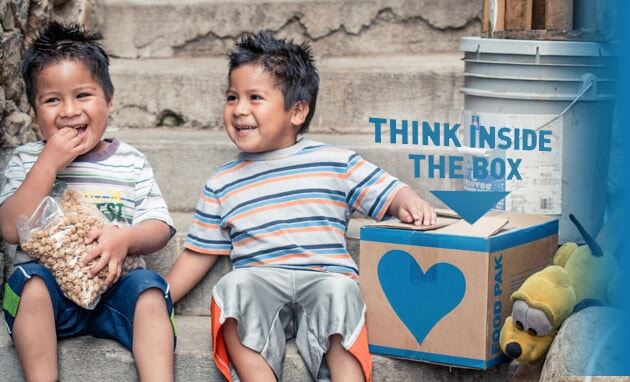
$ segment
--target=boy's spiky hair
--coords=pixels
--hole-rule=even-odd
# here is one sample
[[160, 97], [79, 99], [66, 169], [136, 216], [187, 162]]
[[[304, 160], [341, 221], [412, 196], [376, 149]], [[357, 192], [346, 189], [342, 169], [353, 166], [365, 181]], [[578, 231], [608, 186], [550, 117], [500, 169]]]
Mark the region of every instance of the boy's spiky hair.
[[228, 53], [229, 65], [229, 73], [241, 66], [249, 64], [258, 64], [274, 76], [281, 88], [284, 98], [285, 110], [289, 110], [292, 106], [301, 101], [306, 102], [309, 106], [309, 112], [298, 133], [306, 132], [315, 112], [319, 83], [319, 76], [308, 44], [304, 43], [300, 45], [296, 44], [289, 40], [275, 38], [270, 31], [261, 31], [254, 33], [243, 33], [237, 39], [235, 48]]
[[25, 83], [28, 102], [34, 109], [37, 91], [36, 86], [38, 75], [46, 66], [57, 63], [62, 60], [77, 60], [89, 69], [94, 79], [101, 83], [107, 102], [111, 101], [114, 91], [109, 72], [109, 59], [106, 53], [98, 42], [101, 37], [98, 33], [90, 33], [80, 26], [75, 24], [66, 25], [55, 22], [51, 22], [38, 34], [23, 55], [21, 66], [21, 72]]

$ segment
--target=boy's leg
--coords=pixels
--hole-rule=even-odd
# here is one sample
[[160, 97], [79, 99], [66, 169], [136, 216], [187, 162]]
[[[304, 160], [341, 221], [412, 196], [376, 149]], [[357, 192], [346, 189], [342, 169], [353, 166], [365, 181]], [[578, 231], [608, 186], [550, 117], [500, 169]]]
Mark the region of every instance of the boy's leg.
[[57, 359], [57, 341], [55, 329], [55, 323], [51, 299], [46, 286], [42, 279], [38, 277], [32, 277], [24, 286], [20, 299], [19, 309], [16, 314], [13, 326], [13, 338], [16, 351], [26, 380], [31, 381], [53, 381], [58, 380]]
[[238, 372], [238, 376], [242, 382], [257, 381], [276, 381], [274, 373], [263, 357], [257, 352], [246, 347], [241, 344], [237, 331], [237, 320], [230, 318], [225, 321], [222, 330], [225, 342], [230, 359]]
[[57, 353], [57, 338], [69, 337], [79, 335], [83, 333], [87, 324], [87, 314], [65, 297], [50, 271], [36, 261], [17, 265], [5, 285], [3, 307], [5, 319], [13, 338], [15, 346], [26, 380], [58, 380]]
[[332, 381], [361, 382], [365, 381], [361, 366], [355, 357], [342, 346], [341, 337], [338, 333], [330, 337], [330, 346], [328, 351], [326, 354], [326, 360], [330, 370]]
[[136, 304], [133, 325], [133, 353], [140, 379], [144, 381], [157, 381], [161, 380], [170, 381], [174, 380], [173, 369], [173, 354], [174, 344], [173, 329], [167, 313], [167, 305], [161, 291], [157, 289], [149, 289], [141, 294]]
[[173, 352], [175, 340], [174, 333], [175, 329], [172, 320], [173, 308], [166, 281], [157, 273], [144, 269], [137, 269], [125, 275], [103, 295], [93, 314], [88, 334], [101, 338], [114, 339], [133, 353], [141, 380], [173, 380]]
[[302, 271], [295, 271], [296, 303], [302, 308], [297, 313], [297, 325], [296, 344], [313, 378], [317, 380], [329, 380], [358, 381], [371, 380], [371, 356], [368, 351], [367, 334], [364, 323], [365, 306], [357, 283], [348, 277], [340, 274]]
[[[280, 378], [286, 345], [287, 336], [285, 329], [292, 320], [291, 293], [293, 288], [287, 271], [274, 268], [252, 267], [234, 269], [222, 278], [214, 287], [211, 308], [213, 351], [217, 367], [228, 381], [246, 380], [263, 381], [274, 381]], [[251, 369], [260, 370], [250, 374]]]

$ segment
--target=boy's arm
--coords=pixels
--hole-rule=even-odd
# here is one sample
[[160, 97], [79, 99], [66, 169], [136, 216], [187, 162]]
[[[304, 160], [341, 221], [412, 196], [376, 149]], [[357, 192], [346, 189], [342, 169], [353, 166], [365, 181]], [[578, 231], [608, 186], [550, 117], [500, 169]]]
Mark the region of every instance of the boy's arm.
[[73, 161], [82, 151], [81, 139], [77, 135], [77, 131], [73, 128], [63, 128], [50, 138], [45, 145], [44, 149], [16, 192], [5, 201], [0, 208], [0, 231], [5, 241], [14, 244], [18, 243], [19, 239], [16, 227], [16, 219], [21, 215], [28, 216], [32, 214], [44, 197], [49, 195], [54, 184], [57, 172]]
[[412, 223], [416, 225], [431, 225], [437, 223], [437, 216], [434, 208], [427, 202], [418, 196], [414, 190], [407, 186], [398, 191], [391, 202], [387, 212], [390, 215], [398, 217], [402, 221], [408, 223]]
[[193, 287], [199, 283], [206, 274], [214, 265], [220, 256], [216, 255], [201, 254], [188, 249], [184, 249], [167, 275], [166, 279], [170, 287], [171, 298], [174, 304], [185, 296]]
[[168, 224], [160, 220], [150, 219], [140, 223], [136, 226], [124, 227], [119, 228], [119, 229], [128, 233], [129, 239], [128, 255], [147, 255], [158, 251], [166, 246], [170, 238], [170, 228]]
[[16, 224], [18, 216], [23, 215], [28, 217], [32, 214], [44, 197], [48, 196], [54, 183], [56, 175], [56, 171], [44, 163], [38, 160], [33, 166], [20, 186], [0, 207], [1, 235], [8, 243], [17, 244], [19, 240]]

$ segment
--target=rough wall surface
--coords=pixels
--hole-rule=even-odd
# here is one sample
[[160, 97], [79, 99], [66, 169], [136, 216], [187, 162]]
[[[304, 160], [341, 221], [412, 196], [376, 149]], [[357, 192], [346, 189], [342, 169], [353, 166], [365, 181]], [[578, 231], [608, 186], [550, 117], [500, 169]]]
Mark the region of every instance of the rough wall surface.
[[[24, 93], [24, 83], [20, 80], [19, 65], [27, 28], [28, 18], [29, 0], [0, 0], [0, 146], [0, 166], [3, 170], [13, 147], [35, 138], [32, 128], [32, 120], [29, 113], [30, 109]], [[0, 283], [3, 282], [8, 260], [5, 255], [5, 246], [0, 246]]]
[[[78, 22], [90, 27], [89, 23], [92, 6], [96, 0], [0, 0], [0, 168], [2, 173], [13, 149], [17, 146], [37, 139], [38, 135], [34, 121], [34, 116], [26, 98], [19, 68], [22, 54], [26, 41], [42, 26], [52, 19], [64, 22]], [[0, 246], [0, 286], [3, 281], [3, 274], [7, 273], [10, 263], [4, 246]], [[4, 178], [0, 173], [0, 184]]]
[[409, 54], [454, 51], [461, 36], [479, 34], [481, 5], [479, 1], [453, 0], [316, 0], [309, 1], [289, 0], [262, 0], [247, 2], [209, 2], [190, 0], [177, 2], [157, 0], [103, 0], [98, 3], [95, 22], [105, 36], [104, 45], [112, 56], [122, 58], [192, 56], [223, 56], [226, 50], [232, 47], [234, 38], [242, 32], [263, 29], [272, 31], [275, 35], [308, 42], [318, 54], [337, 56], [400, 53]]
[[37, 137], [34, 127], [33, 117], [24, 92], [24, 85], [20, 75], [19, 66], [25, 42], [40, 28], [52, 19], [67, 22], [78, 22], [90, 27], [92, 5], [97, 0], [0, 0], [0, 106], [0, 164], [3, 169], [8, 156], [13, 148]]
[[0, 115], [0, 164], [4, 167], [5, 159], [10, 149], [33, 138], [31, 117], [29, 114], [30, 108], [24, 94], [24, 85], [20, 78], [19, 64], [27, 30], [29, 2], [28, 0], [0, 0], [0, 19], [1, 23], [0, 38], [0, 103], [2, 107]]

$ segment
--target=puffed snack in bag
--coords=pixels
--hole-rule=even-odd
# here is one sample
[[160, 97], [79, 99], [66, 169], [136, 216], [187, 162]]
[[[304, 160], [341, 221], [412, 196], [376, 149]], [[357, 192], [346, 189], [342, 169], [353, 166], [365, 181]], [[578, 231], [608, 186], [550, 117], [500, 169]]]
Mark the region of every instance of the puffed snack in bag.
[[[97, 261], [93, 260], [85, 266], [81, 265], [80, 260], [97, 246], [97, 242], [85, 244], [86, 237], [92, 229], [99, 229], [111, 224], [94, 206], [87, 203], [82, 203], [80, 194], [73, 190], [67, 190], [60, 198], [45, 197], [33, 214], [30, 219], [23, 218], [17, 223], [21, 249], [30, 257], [38, 261], [51, 271], [65, 296], [81, 307], [88, 309], [93, 309], [99, 301], [101, 295], [106, 289], [105, 282], [107, 275], [107, 268], [103, 269], [92, 278], [88, 277], [89, 270]], [[144, 266], [144, 259], [127, 256], [123, 264], [123, 270], [127, 271]]]

